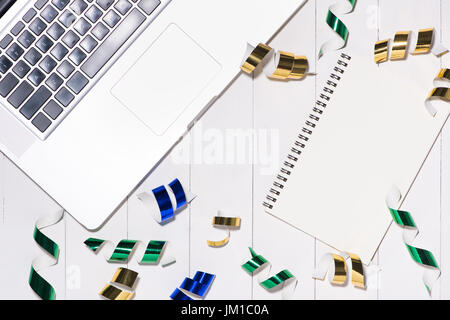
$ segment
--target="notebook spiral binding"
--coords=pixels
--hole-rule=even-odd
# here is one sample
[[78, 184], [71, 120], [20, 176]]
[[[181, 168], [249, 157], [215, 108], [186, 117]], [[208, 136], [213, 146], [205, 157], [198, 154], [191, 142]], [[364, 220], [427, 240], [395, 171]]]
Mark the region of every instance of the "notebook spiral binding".
[[345, 71], [351, 58], [348, 54], [341, 53], [336, 66], [334, 66], [333, 71], [326, 82], [326, 84], [323, 88], [323, 92], [319, 94], [319, 98], [304, 124], [294, 143], [291, 147], [287, 158], [283, 163], [279, 173], [277, 175], [275, 180], [266, 197], [266, 201], [263, 202], [263, 206], [269, 209], [273, 209], [273, 206], [289, 178], [293, 169], [298, 161], [303, 148], [304, 149], [318, 122], [333, 94], [336, 87], [337, 87], [342, 75]]

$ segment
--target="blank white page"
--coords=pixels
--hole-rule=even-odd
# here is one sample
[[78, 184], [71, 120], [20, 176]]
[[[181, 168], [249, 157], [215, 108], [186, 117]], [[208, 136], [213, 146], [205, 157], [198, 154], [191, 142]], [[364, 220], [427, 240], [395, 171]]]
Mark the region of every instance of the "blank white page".
[[378, 67], [373, 61], [373, 57], [351, 54], [352, 58], [326, 108], [275, 203], [273, 209], [266, 209], [267, 212], [339, 250], [353, 252], [360, 255], [365, 263], [371, 260], [392, 220], [385, 203], [385, 196], [392, 186], [398, 186], [404, 198], [447, 118], [447, 111], [441, 109], [434, 118], [425, 110], [424, 101], [432, 86], [432, 80], [439, 70], [431, 70], [426, 74], [416, 75], [430, 77], [429, 87], [423, 87], [414, 77], [390, 72], [387, 68]]

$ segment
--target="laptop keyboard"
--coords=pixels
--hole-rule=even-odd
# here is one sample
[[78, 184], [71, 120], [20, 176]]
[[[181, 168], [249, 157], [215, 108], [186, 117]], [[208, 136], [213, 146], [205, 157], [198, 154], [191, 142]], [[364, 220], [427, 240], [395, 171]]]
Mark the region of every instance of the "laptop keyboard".
[[0, 38], [0, 94], [3, 104], [8, 108], [33, 132], [42, 140], [46, 139], [87, 92], [90, 86], [100, 77], [99, 73], [122, 46], [144, 23], [158, 14], [163, 7], [161, 0], [37, 0], [29, 6], [17, 21], [12, 22], [10, 32]]

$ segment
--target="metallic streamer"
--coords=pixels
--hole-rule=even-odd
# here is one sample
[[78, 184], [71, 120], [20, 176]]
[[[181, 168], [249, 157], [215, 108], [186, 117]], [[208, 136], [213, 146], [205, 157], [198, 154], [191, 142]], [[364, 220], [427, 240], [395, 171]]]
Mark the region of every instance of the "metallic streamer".
[[50, 215], [42, 217], [36, 221], [33, 237], [39, 246], [49, 254], [47, 255], [35, 258], [32, 262], [29, 278], [29, 284], [33, 291], [43, 300], [54, 300], [56, 295], [55, 291], [51, 284], [44, 279], [38, 272], [43, 269], [54, 265], [58, 263], [59, 251], [59, 246], [52, 240], [45, 235], [41, 230], [47, 227], [57, 223], [63, 218], [64, 210], [58, 210], [58, 211]]
[[[116, 262], [127, 263], [141, 242], [134, 240], [130, 240], [124, 239], [119, 242], [112, 252], [111, 245], [105, 257], [108, 262]], [[166, 241], [154, 240], [150, 240], [147, 245], [141, 259], [137, 262], [140, 264], [157, 264], [162, 256], [163, 253], [168, 242]], [[102, 239], [90, 238], [83, 242], [96, 254], [101, 248], [103, 244], [110, 243]], [[166, 266], [176, 261], [173, 257], [169, 257], [162, 262], [162, 266]]]
[[433, 285], [440, 276], [441, 272], [432, 252], [425, 249], [419, 248], [412, 245], [419, 232], [411, 214], [409, 212], [392, 208], [397, 207], [402, 197], [398, 188], [393, 187], [386, 197], [386, 204], [393, 219], [396, 224], [403, 229], [403, 240], [412, 259], [420, 265], [426, 267], [423, 276], [423, 282], [430, 296], [431, 294]]
[[425, 105], [427, 110], [433, 117], [436, 115], [437, 111], [432, 102], [438, 100], [449, 103], [450, 99], [450, 87], [449, 89], [450, 81], [450, 69], [445, 68], [440, 70], [438, 74], [435, 78], [433, 82], [436, 87], [430, 93], [425, 101]]
[[388, 39], [386, 40], [382, 40], [375, 43], [374, 52], [375, 52], [374, 59], [375, 63], [380, 63], [384, 62], [388, 60], [389, 42], [390, 40]]
[[177, 178], [168, 184], [175, 196], [176, 200], [176, 209], [178, 209], [186, 205], [187, 203], [186, 195], [180, 181]]
[[[416, 38], [416, 34], [409, 31], [400, 31], [395, 33], [391, 55], [390, 60], [392, 61], [405, 59], [408, 52], [414, 55], [425, 54], [431, 51], [437, 58], [449, 52], [448, 50], [439, 43], [435, 43], [434, 28], [428, 28], [419, 30]], [[375, 63], [381, 63], [387, 61], [389, 52], [389, 39], [376, 42], [374, 48], [374, 59]], [[408, 49], [410, 41], [415, 43], [414, 49]], [[417, 40], [410, 40], [417, 38]]]
[[263, 62], [263, 61], [269, 54], [273, 49], [269, 46], [262, 43], [259, 43], [251, 52], [244, 62], [243, 63], [240, 69], [248, 74], [251, 74], [256, 68], [257, 66]]
[[173, 293], [171, 294], [170, 298], [174, 300], [194, 300], [188, 296], [185, 292], [190, 293], [197, 297], [204, 298], [209, 289], [210, 288], [215, 277], [215, 275], [200, 271], [197, 271], [192, 279], [188, 277], [185, 278], [179, 288], [175, 289]]
[[229, 242], [230, 236], [230, 228], [236, 228], [240, 227], [241, 219], [237, 217], [231, 217], [215, 216], [212, 221], [212, 225], [218, 227], [227, 227], [228, 229], [228, 235], [222, 240], [217, 241], [207, 240], [207, 242], [208, 246], [215, 247], [221, 247], [225, 245]]
[[171, 218], [174, 216], [174, 211], [170, 197], [165, 187], [166, 186], [161, 186], [152, 190], [153, 193], [157, 201], [160, 210], [161, 218], [161, 222], [162, 222]]
[[[295, 290], [298, 282], [295, 277], [289, 270], [285, 269], [275, 275], [264, 280], [258, 279], [261, 286], [267, 290], [271, 290], [280, 285], [283, 285], [285, 290], [288, 286], [288, 282], [294, 283], [293, 288], [291, 295]], [[262, 270], [266, 265], [271, 266], [267, 259], [257, 254], [250, 246], [249, 248], [250, 252], [252, 256], [252, 259], [244, 263], [241, 267], [248, 273], [252, 275]], [[284, 290], [283, 295], [283, 299], [288, 298]], [[268, 272], [272, 269], [269, 267]]]
[[321, 47], [318, 55], [319, 59], [327, 52], [333, 50], [337, 50], [342, 48], [346, 45], [349, 34], [348, 28], [346, 26], [337, 16], [339, 14], [346, 14], [352, 12], [356, 4], [356, 0], [342, 0], [330, 6], [326, 18], [326, 22], [329, 27], [334, 31], [337, 36], [335, 39], [325, 42]]
[[356, 287], [363, 288], [364, 290], [365, 286], [365, 281], [363, 265], [361, 260], [359, 256], [355, 254], [351, 253], [349, 255], [351, 259], [352, 267], [352, 284]]
[[131, 300], [134, 296], [134, 292], [125, 291], [113, 285], [115, 283], [123, 286], [132, 291], [136, 282], [137, 276], [138, 278], [138, 273], [132, 270], [125, 268], [118, 268], [113, 277], [110, 284], [108, 284], [98, 293], [107, 299], [112, 300]]

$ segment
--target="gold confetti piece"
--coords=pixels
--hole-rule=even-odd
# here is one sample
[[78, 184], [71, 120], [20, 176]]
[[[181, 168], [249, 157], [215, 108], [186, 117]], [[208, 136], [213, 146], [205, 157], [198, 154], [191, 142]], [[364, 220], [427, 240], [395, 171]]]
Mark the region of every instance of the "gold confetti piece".
[[295, 55], [289, 52], [279, 51], [277, 54], [277, 58], [278, 62], [275, 71], [268, 77], [275, 79], [283, 80], [288, 79], [293, 69], [294, 65]]
[[396, 33], [394, 37], [393, 46], [390, 59], [391, 61], [404, 59], [406, 56], [407, 51], [408, 47], [408, 41], [410, 33], [409, 31], [400, 31]]
[[224, 239], [219, 241], [215, 241], [207, 240], [207, 242], [208, 246], [215, 247], [221, 247], [225, 245], [229, 242], [230, 237], [229, 233], [228, 236]]
[[241, 70], [249, 74], [251, 74], [256, 68], [272, 50], [272, 48], [262, 43], [259, 43], [257, 47], [253, 49], [253, 50], [243, 64], [242, 63]]
[[386, 40], [382, 40], [375, 43], [375, 47], [374, 50], [375, 54], [374, 57], [375, 63], [381, 63], [387, 61], [388, 59], [389, 41], [391, 40], [387, 39]]
[[136, 281], [138, 274], [138, 273], [132, 270], [119, 267], [121, 268], [118, 268], [111, 281], [111, 282], [120, 284], [131, 289], [132, 289]]
[[352, 269], [352, 284], [356, 287], [362, 288], [365, 289], [364, 271], [362, 262], [359, 256], [355, 254], [351, 253], [349, 253], [350, 259], [351, 257]]
[[135, 284], [138, 274], [138, 273], [132, 270], [125, 268], [118, 268], [113, 277], [110, 284], [108, 284], [98, 293], [107, 299], [112, 300], [129, 300], [133, 298], [134, 292], [125, 291], [113, 285], [114, 284], [118, 284], [127, 288], [132, 291]]
[[419, 30], [418, 35], [417, 42], [414, 51], [411, 53], [416, 55], [419, 54], [423, 54], [428, 53], [431, 49], [433, 41], [434, 30], [433, 28], [429, 28], [427, 29], [423, 29]]
[[112, 300], [129, 300], [133, 298], [134, 294], [134, 292], [127, 292], [108, 284], [101, 290], [99, 294], [107, 299]]
[[425, 101], [425, 105], [427, 110], [433, 117], [437, 114], [437, 110], [432, 102], [438, 100], [445, 102], [450, 102], [450, 90], [449, 86], [450, 82], [450, 69], [444, 68], [439, 71], [433, 82], [436, 87], [432, 90]]
[[288, 78], [291, 79], [300, 79], [304, 77], [309, 66], [307, 58], [304, 56], [295, 56], [294, 63], [292, 70]]

